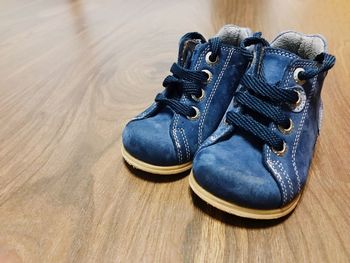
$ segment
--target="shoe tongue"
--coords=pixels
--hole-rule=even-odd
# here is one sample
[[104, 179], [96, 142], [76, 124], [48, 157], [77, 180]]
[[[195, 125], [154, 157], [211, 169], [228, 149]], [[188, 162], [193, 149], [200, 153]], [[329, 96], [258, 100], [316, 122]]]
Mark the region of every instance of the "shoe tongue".
[[271, 84], [275, 84], [280, 81], [281, 81], [285, 73], [289, 66], [297, 57], [293, 54], [285, 52], [285, 56], [282, 50], [271, 48], [267, 48], [260, 54], [260, 62], [258, 66], [259, 70], [259, 76], [264, 79], [267, 83]]

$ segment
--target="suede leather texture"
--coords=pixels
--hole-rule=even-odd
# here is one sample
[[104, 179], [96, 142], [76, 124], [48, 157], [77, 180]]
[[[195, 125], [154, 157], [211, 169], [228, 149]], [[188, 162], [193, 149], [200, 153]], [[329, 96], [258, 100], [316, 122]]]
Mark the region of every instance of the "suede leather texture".
[[[147, 109], [128, 123], [123, 131], [122, 139], [124, 147], [131, 155], [140, 160], [153, 165], [162, 166], [171, 166], [185, 163], [191, 161], [195, 153], [203, 142], [218, 126], [232, 98], [241, 77], [244, 73], [249, 63], [249, 59], [242, 55], [239, 48], [225, 44], [221, 45], [218, 64], [208, 65], [205, 60], [206, 54], [210, 51], [208, 43], [201, 43], [196, 46], [191, 58], [190, 69], [197, 70], [209, 70], [212, 74], [212, 80], [204, 87], [205, 97], [199, 102], [183, 95], [180, 100], [188, 105], [193, 105], [199, 109], [200, 115], [198, 119], [191, 120], [184, 116], [174, 113], [169, 107], [159, 107], [155, 102]], [[183, 45], [180, 41], [180, 50]]]
[[[320, 114], [322, 102], [320, 96], [324, 78], [326, 74], [322, 73], [315, 77], [308, 80], [301, 86], [294, 80], [293, 75], [296, 68], [317, 68], [317, 63], [311, 60], [302, 59], [294, 54], [284, 50], [269, 47], [265, 47], [248, 70], [249, 73], [253, 68], [257, 69], [258, 74], [271, 84], [280, 83], [280, 87], [286, 89], [295, 88], [304, 92], [304, 100], [298, 110], [294, 111], [289, 106], [283, 109], [293, 122], [294, 127], [289, 134], [284, 134], [278, 130], [275, 124], [271, 123], [269, 127], [282, 137], [287, 146], [287, 152], [282, 156], [276, 155], [269, 147], [222, 121], [218, 128], [202, 145], [194, 158], [193, 173], [196, 180], [202, 187], [214, 195], [220, 198], [241, 206], [256, 209], [276, 209], [285, 206], [297, 197], [303, 189], [306, 182], [315, 144], [319, 133]], [[233, 99], [228, 110], [238, 111], [240, 109], [235, 104]]]

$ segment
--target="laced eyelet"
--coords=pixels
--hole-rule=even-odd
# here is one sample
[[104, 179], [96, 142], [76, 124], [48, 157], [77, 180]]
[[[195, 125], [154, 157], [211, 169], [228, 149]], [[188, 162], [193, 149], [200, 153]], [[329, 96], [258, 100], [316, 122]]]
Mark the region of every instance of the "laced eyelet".
[[207, 79], [206, 83], [212, 82], [211, 81], [213, 77], [212, 76], [212, 73], [208, 70], [204, 69], [201, 71], [207, 74]]
[[298, 87], [293, 89], [297, 94], [298, 98], [296, 102], [292, 104], [289, 104], [290, 109], [294, 112], [301, 112], [303, 110], [306, 103], [307, 98], [305, 92], [302, 87]]
[[285, 134], [289, 134], [292, 130], [294, 126], [293, 123], [293, 122], [290, 118], [289, 121], [289, 126], [286, 128], [280, 125], [278, 125], [278, 129], [279, 129], [281, 133]]
[[226, 116], [223, 120], [223, 124], [228, 126], [229, 124], [227, 121]]
[[287, 150], [287, 146], [285, 142], [283, 140], [283, 148], [281, 150], [277, 150], [272, 147], [270, 147], [273, 152], [278, 156], [282, 157], [286, 152]]
[[199, 118], [200, 114], [200, 112], [198, 108], [193, 106], [192, 107], [195, 111], [195, 115], [193, 116], [188, 116], [186, 117], [190, 120], [195, 120]]
[[201, 91], [201, 95], [198, 97], [194, 95], [191, 95], [191, 98], [195, 101], [199, 102], [200, 101], [204, 98], [205, 94], [205, 92], [202, 88]]
[[298, 90], [294, 90], [294, 92], [296, 92], [298, 96], [298, 100], [294, 103], [293, 104], [294, 108], [298, 107], [301, 103], [301, 92]]
[[305, 70], [302, 68], [297, 68], [294, 70], [293, 77], [294, 79], [297, 84], [302, 85], [305, 83], [305, 80], [303, 80], [299, 79], [299, 74], [300, 72], [304, 72]]
[[206, 55], [205, 60], [208, 65], [212, 66], [216, 64], [219, 60], [219, 56], [216, 56], [214, 61], [211, 60], [211, 57], [212, 53], [210, 50]]

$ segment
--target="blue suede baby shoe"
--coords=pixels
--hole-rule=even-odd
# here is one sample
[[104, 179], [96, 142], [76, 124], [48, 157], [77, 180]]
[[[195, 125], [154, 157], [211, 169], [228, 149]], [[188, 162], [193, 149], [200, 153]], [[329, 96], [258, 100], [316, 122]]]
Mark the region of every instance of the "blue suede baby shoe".
[[253, 56], [252, 52], [241, 46], [242, 41], [251, 35], [251, 30], [231, 25], [223, 27], [215, 37], [206, 41], [203, 36], [198, 33], [188, 33], [181, 38], [179, 45], [178, 62], [173, 64], [170, 70], [172, 75], [166, 77], [163, 83], [165, 90], [157, 95], [153, 104], [141, 114], [131, 120], [124, 129], [122, 137], [123, 142], [122, 153], [125, 160], [134, 167], [150, 173], [161, 174], [173, 174], [180, 173], [191, 168], [193, 156], [202, 143], [218, 126], [231, 100], [240, 80]]
[[291, 212], [298, 202], [306, 181], [317, 137], [319, 133], [322, 116], [322, 101], [320, 96], [323, 83], [328, 70], [334, 66], [335, 57], [326, 53], [327, 49], [326, 41], [319, 35], [306, 35], [295, 32], [289, 31], [281, 34], [270, 44], [259, 35], [245, 39], [245, 45], [254, 45], [254, 59], [241, 81], [236, 93], [222, 122], [217, 129], [202, 145], [195, 156], [192, 174], [190, 176], [190, 185], [193, 191], [201, 198], [210, 204], [222, 210], [239, 216], [258, 219], [271, 219], [281, 217]]

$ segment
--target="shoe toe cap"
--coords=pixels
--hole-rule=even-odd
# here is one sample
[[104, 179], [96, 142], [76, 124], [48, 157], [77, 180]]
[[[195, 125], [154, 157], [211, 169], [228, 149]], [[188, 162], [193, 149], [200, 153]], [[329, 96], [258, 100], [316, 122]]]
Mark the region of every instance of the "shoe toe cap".
[[149, 119], [137, 120], [129, 122], [123, 131], [122, 139], [125, 150], [131, 155], [137, 159], [146, 163], [159, 166], [169, 166], [178, 164], [177, 156], [175, 150], [169, 131], [170, 123], [163, 121], [158, 121], [151, 118]]
[[279, 187], [271, 174], [266, 169], [262, 162], [262, 158], [261, 154], [253, 149], [242, 148], [246, 150], [229, 148], [223, 143], [218, 143], [201, 150], [195, 157], [193, 169], [193, 174], [198, 184], [207, 191], [220, 198], [238, 205], [254, 209], [275, 209], [281, 207], [281, 195]]

